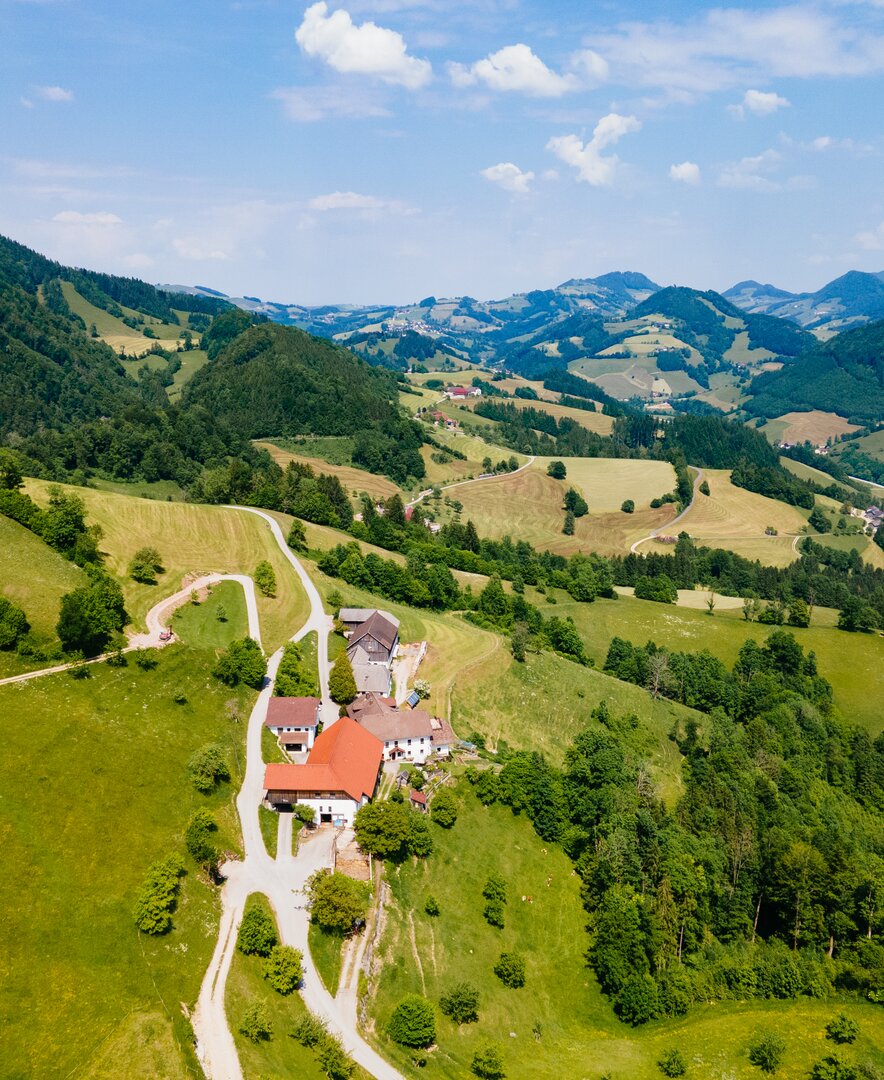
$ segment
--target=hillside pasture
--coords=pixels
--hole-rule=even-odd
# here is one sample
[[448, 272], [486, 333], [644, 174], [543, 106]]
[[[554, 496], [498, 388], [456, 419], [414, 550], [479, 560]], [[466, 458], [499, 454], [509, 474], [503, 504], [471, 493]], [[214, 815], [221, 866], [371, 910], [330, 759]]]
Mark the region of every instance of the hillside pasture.
[[[635, 1080], [659, 1080], [658, 1061], [664, 1051], [678, 1047], [688, 1063], [688, 1076], [733, 1080], [756, 1080], [760, 1073], [748, 1060], [747, 1047], [759, 1029], [776, 1028], [786, 1040], [783, 1076], [806, 1076], [812, 1064], [830, 1050], [824, 1031], [826, 1023], [842, 1009], [859, 1023], [861, 1034], [855, 1053], [882, 1062], [880, 1009], [869, 1003], [801, 1000], [724, 1002], [696, 1005], [687, 1016], [631, 1028], [618, 1021], [585, 962], [587, 917], [580, 900], [579, 879], [559, 847], [542, 843], [526, 818], [498, 805], [484, 809], [463, 781], [456, 790], [460, 815], [451, 831], [433, 827], [434, 853], [427, 859], [384, 868], [391, 894], [368, 999], [370, 1029], [379, 1047], [406, 1076], [453, 1080], [468, 1076], [473, 1053], [489, 1039], [500, 1044], [507, 1080], [547, 1080], [550, 1076], [595, 1080], [603, 1076]], [[411, 1054], [391, 1042], [384, 1032], [395, 1004], [407, 993], [420, 993], [433, 1001], [464, 979], [479, 989], [479, 1022], [458, 1027], [438, 1013], [436, 1047], [427, 1056], [427, 1066], [415, 1070]], [[498, 873], [509, 887], [505, 929], [491, 928], [482, 916], [484, 884], [490, 873]], [[492, 972], [492, 964], [503, 949], [521, 952], [526, 962], [526, 986], [518, 991], [505, 988]], [[441, 915], [431, 919], [423, 910], [428, 894], [437, 898]]]
[[[145, 613], [161, 599], [180, 589], [189, 579], [211, 572], [253, 574], [258, 561], [267, 560], [274, 569], [278, 586], [275, 599], [257, 595], [264, 647], [271, 653], [298, 629], [308, 614], [307, 598], [295, 573], [270, 533], [269, 526], [254, 514], [218, 506], [154, 501], [90, 489], [65, 487], [84, 500], [88, 524], [98, 524], [104, 530], [100, 548], [106, 553], [106, 568], [121, 581], [132, 626], [143, 630]], [[136, 550], [149, 545], [158, 549], [165, 569], [154, 586], [135, 583], [128, 575], [128, 566]], [[49, 483], [28, 479], [26, 489], [38, 503], [46, 503]]]
[[[158, 343], [165, 349], [177, 349], [179, 336], [182, 328], [124, 308], [125, 315], [142, 317], [146, 325], [150, 326], [156, 337], [148, 338], [138, 329], [130, 327], [118, 317], [105, 310], [94, 305], [82, 296], [70, 282], [61, 282], [62, 291], [70, 310], [85, 321], [87, 334], [93, 324], [99, 337], [119, 354], [121, 351], [133, 359], [143, 357], [153, 345]], [[165, 362], [160, 358], [156, 358], [162, 366]]]
[[[505, 535], [525, 540], [539, 548], [566, 555], [579, 550], [594, 550], [609, 554], [628, 551], [630, 544], [655, 528], [664, 526], [674, 515], [674, 507], [667, 505], [653, 511], [647, 506], [651, 498], [662, 495], [675, 486], [674, 472], [668, 463], [621, 459], [563, 458], [569, 474], [563, 482], [555, 480], [545, 474], [549, 459], [539, 457], [532, 466], [518, 473], [475, 482], [453, 489], [450, 496], [462, 504], [462, 520], [474, 520], [480, 535], [500, 538]], [[589, 514], [576, 520], [575, 535], [570, 537], [561, 534], [564, 521], [563, 499], [569, 485], [582, 491], [590, 507]], [[630, 497], [635, 501], [637, 509], [632, 515], [619, 512], [621, 503]]]
[[813, 410], [804, 412], [792, 412], [786, 413], [772, 420], [762, 429], [771, 439], [781, 442], [800, 443], [809, 442], [815, 446], [824, 446], [831, 441], [855, 431], [859, 430], [858, 426], [850, 423], [836, 413]]
[[588, 430], [601, 435], [609, 435], [613, 427], [614, 418], [601, 412], [601, 404], [597, 404], [598, 411], [590, 411], [571, 407], [548, 401], [535, 401], [518, 398], [513, 398], [510, 403], [520, 409], [532, 408], [559, 419], [568, 418]]
[[748, 330], [737, 330], [733, 341], [723, 355], [723, 360], [728, 363], [750, 367], [755, 367], [773, 359], [775, 354], [762, 347], [750, 348]]
[[191, 349], [178, 352], [178, 357], [181, 362], [181, 368], [174, 374], [172, 385], [167, 388], [167, 394], [170, 400], [174, 401], [179, 397], [184, 387], [198, 370], [202, 368], [208, 361], [207, 353], [200, 349]]
[[336, 476], [355, 501], [362, 492], [366, 492], [375, 499], [384, 500], [397, 493], [401, 493], [401, 489], [390, 479], [350, 465], [331, 464], [319, 458], [313, 457], [284, 448], [271, 441], [255, 441], [256, 446], [267, 451], [278, 465], [284, 469], [291, 461], [307, 465], [320, 472]]
[[[184, 853], [183, 834], [190, 816], [201, 806], [211, 811], [219, 826], [217, 841], [223, 851], [238, 852], [240, 841], [232, 795], [238, 783], [244, 733], [243, 722], [254, 696], [233, 692], [209, 675], [214, 652], [173, 646], [163, 651], [154, 671], [93, 665], [89, 679], [75, 680], [65, 673], [0, 688], [4, 743], [0, 774], [3, 803], [0, 838], [6, 865], [0, 884], [0, 953], [3, 957], [0, 1020], [4, 1034], [3, 1076], [42, 1080], [73, 1075], [108, 1080], [121, 1076], [180, 1078], [199, 1074], [183, 1005], [192, 1007], [215, 943], [219, 911], [217, 893], [189, 858], [170, 933], [156, 938], [138, 934], [133, 922], [132, 907], [149, 865], [175, 852]], [[195, 750], [211, 742], [222, 746], [233, 778], [210, 797], [198, 794], [188, 779], [187, 762]]]

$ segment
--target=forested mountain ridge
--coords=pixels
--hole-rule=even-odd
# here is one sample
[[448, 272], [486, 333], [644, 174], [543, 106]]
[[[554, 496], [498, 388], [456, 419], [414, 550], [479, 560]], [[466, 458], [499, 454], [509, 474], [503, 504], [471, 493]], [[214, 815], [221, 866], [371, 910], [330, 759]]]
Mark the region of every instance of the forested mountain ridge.
[[884, 413], [884, 319], [869, 325], [846, 331], [826, 342], [819, 343], [801, 357], [786, 364], [781, 371], [762, 374], [753, 381], [751, 389], [753, 397], [749, 407], [753, 413], [773, 417], [791, 409], [816, 409], [828, 410], [863, 421], [880, 422]]
[[836, 332], [884, 317], [884, 273], [868, 273], [857, 271], [850, 271], [813, 292], [795, 294], [753, 281], [740, 282], [725, 292], [724, 296], [746, 312], [762, 313], [790, 320], [807, 329], [828, 329]]

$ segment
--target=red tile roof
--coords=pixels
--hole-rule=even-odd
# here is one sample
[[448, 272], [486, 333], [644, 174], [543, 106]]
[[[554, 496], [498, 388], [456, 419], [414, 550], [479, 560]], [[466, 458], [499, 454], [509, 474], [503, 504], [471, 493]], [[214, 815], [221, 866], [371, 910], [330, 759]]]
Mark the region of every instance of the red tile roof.
[[299, 792], [342, 792], [356, 801], [360, 801], [364, 795], [372, 798], [383, 754], [383, 746], [380, 741], [349, 717], [342, 717], [317, 737], [305, 765], [274, 763], [266, 765], [264, 786], [266, 791]]
[[320, 702], [316, 697], [272, 697], [269, 703], [264, 725], [270, 728], [296, 727], [307, 728], [317, 726], [317, 712]]
[[426, 806], [427, 802], [427, 796], [421, 791], [413, 789], [410, 794], [410, 801], [417, 804]]

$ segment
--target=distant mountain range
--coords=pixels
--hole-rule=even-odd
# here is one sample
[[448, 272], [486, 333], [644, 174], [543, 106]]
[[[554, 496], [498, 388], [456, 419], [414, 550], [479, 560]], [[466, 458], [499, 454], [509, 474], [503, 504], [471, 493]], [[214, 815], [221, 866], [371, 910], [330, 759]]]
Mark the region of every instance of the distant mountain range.
[[861, 325], [884, 317], [884, 272], [875, 274], [856, 271], [850, 271], [812, 293], [790, 293], [770, 285], [750, 280], [741, 282], [722, 294], [736, 306], [751, 314], [765, 314], [791, 320], [806, 329], [834, 333]]

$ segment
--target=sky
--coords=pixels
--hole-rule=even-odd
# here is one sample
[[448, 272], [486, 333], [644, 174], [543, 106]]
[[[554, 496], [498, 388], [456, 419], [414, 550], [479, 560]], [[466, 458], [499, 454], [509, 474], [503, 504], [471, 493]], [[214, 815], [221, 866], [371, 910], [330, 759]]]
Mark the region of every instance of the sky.
[[291, 303], [409, 303], [430, 294], [488, 299], [617, 270], [642, 271], [658, 282], [721, 290], [748, 277], [796, 291], [812, 290], [850, 269], [884, 271], [884, 0], [709, 5], [672, 0], [583, 0], [350, 0], [309, 3], [272, 0], [0, 0], [0, 232], [66, 263], [166, 283], [207, 285], [227, 293]]

